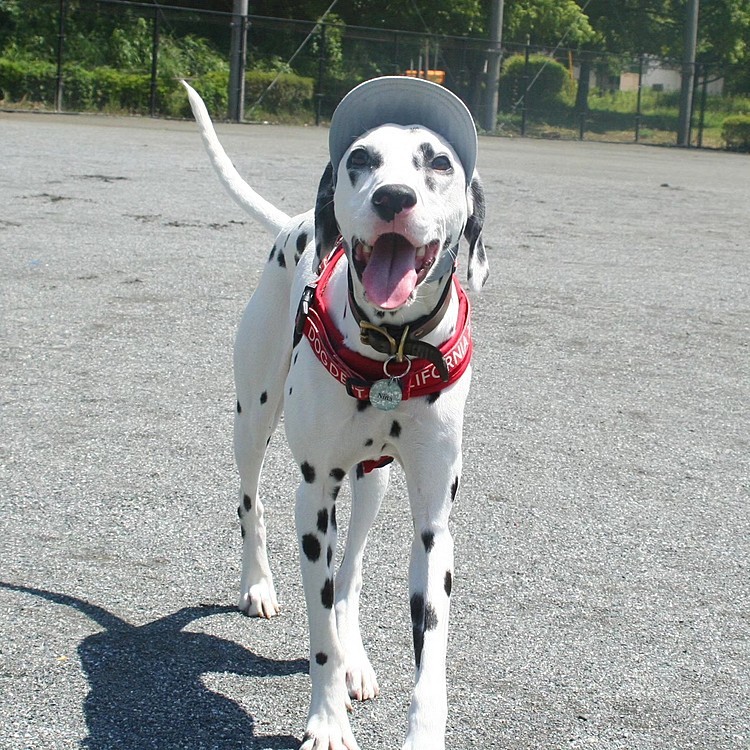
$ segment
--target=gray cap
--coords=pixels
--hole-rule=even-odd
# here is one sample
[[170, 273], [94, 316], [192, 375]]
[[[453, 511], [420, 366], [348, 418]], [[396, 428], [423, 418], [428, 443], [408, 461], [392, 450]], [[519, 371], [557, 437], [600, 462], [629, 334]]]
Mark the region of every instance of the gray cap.
[[343, 155], [355, 139], [377, 126], [389, 123], [400, 125], [422, 125], [445, 138], [453, 148], [461, 161], [466, 175], [467, 184], [471, 181], [476, 164], [477, 146], [477, 135], [473, 118], [464, 103], [454, 94], [442, 86], [424, 79], [398, 76], [388, 76], [368, 80], [351, 90], [340, 102], [332, 117], [329, 135], [329, 151], [334, 170], [338, 168]]

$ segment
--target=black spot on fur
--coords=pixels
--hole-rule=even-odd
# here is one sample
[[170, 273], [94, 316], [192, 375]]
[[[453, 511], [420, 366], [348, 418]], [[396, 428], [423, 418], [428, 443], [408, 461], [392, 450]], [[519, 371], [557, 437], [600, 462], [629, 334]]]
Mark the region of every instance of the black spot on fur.
[[240, 403], [241, 402], [237, 401], [236, 406], [237, 413], [240, 414], [242, 410], [241, 407]]
[[272, 247], [268, 260], [268, 262], [272, 261], [276, 253], [277, 249], [275, 243]]
[[315, 469], [309, 463], [305, 461], [300, 467], [303, 475], [304, 480], [308, 483], [313, 483], [315, 480]]
[[419, 669], [421, 664], [421, 659], [424, 642], [424, 597], [420, 594], [414, 594], [410, 600], [411, 617], [413, 629], [413, 638], [416, 668]]
[[375, 313], [376, 317], [381, 318], [381, 319], [385, 317], [385, 312], [381, 310], [377, 310]]
[[434, 545], [434, 532], [430, 530], [426, 530], [422, 533], [421, 537], [425, 550], [428, 554], [431, 551]]
[[371, 438], [369, 439], [367, 439], [364, 444], [367, 447], [372, 446], [373, 444], [373, 439]]
[[333, 468], [330, 473], [331, 478], [335, 479], [336, 481], [341, 482], [345, 475], [345, 470], [338, 468]]
[[420, 145], [420, 151], [423, 157], [425, 163], [431, 162], [435, 157], [435, 153], [434, 149], [430, 143], [425, 142]]
[[293, 361], [293, 363], [295, 366], [298, 358], [298, 352], [296, 352]]
[[260, 401], [261, 405], [266, 403], [268, 395], [267, 397], [267, 391], [264, 391], [260, 396]]
[[330, 519], [331, 525], [334, 530], [337, 530], [336, 507], [335, 504], [331, 510]]
[[306, 232], [301, 232], [298, 236], [296, 242], [296, 246], [297, 252], [300, 256], [303, 253], [307, 245], [308, 240], [308, 236]]
[[330, 567], [333, 556], [333, 551], [331, 546], [328, 546], [327, 551], [327, 565]]
[[456, 476], [451, 486], [451, 500], [454, 501], [456, 497], [459, 486], [459, 478], [460, 477]]
[[286, 262], [285, 257], [283, 252], [279, 252], [278, 255], [277, 259], [278, 261], [278, 265], [282, 268], [286, 268]]
[[391, 426], [390, 432], [390, 436], [394, 438], [398, 438], [401, 433], [401, 426], [399, 422], [394, 420]]
[[321, 600], [323, 605], [326, 609], [330, 609], [333, 607], [334, 593], [334, 583], [332, 578], [327, 578], [321, 591]]
[[420, 594], [413, 594], [410, 600], [410, 607], [411, 619], [413, 624], [421, 624], [424, 617], [424, 597]]
[[425, 606], [425, 610], [424, 627], [425, 631], [434, 630], [437, 626], [438, 622], [436, 612], [434, 608], [431, 604], [427, 603]]
[[328, 529], [329, 519], [328, 510], [324, 508], [318, 512], [317, 517], [317, 528], [321, 533], [326, 534]]
[[246, 494], [243, 494], [243, 504], [245, 511], [250, 511], [250, 510], [252, 506], [252, 501], [250, 496]]
[[319, 559], [321, 552], [321, 546], [319, 541], [314, 534], [305, 534], [302, 538], [302, 549], [308, 559], [314, 562]]
[[318, 652], [315, 656], [316, 663], [321, 666], [326, 664], [328, 660], [328, 655], [323, 652]]
[[424, 644], [424, 636], [426, 631], [434, 630], [438, 623], [436, 611], [432, 605], [425, 603], [423, 594], [414, 594], [410, 600], [410, 610], [413, 629], [413, 636], [416, 667], [420, 669], [422, 653]]
[[365, 472], [364, 468], [364, 464], [361, 462], [357, 464], [356, 473], [356, 478], [361, 480], [364, 476]]
[[363, 400], [358, 400], [357, 403], [357, 409], [360, 413], [361, 412], [365, 410], [371, 405], [369, 401]]
[[244, 510], [242, 505], [239, 505], [237, 509], [237, 513], [240, 520], [241, 520], [244, 514]]
[[447, 596], [451, 596], [452, 586], [452, 575], [451, 571], [446, 571], [444, 582], [444, 588]]
[[293, 387], [290, 386], [288, 393], [291, 396], [293, 392]]
[[426, 397], [428, 404], [432, 404], [440, 397], [441, 393], [441, 391], [437, 391], [435, 392], [430, 394]]
[[340, 490], [340, 485], [336, 485], [332, 490], [331, 493], [331, 497], [334, 502], [335, 502], [338, 497]]
[[241, 527], [241, 537], [244, 539], [246, 535], [246, 533], [244, 527]]

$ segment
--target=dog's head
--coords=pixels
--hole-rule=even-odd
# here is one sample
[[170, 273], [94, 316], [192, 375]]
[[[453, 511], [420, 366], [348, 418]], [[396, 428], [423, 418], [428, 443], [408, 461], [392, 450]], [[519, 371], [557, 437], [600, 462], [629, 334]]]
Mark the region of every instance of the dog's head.
[[[461, 236], [469, 242], [468, 276], [470, 288], [480, 290], [488, 275], [487, 261], [481, 236], [484, 217], [484, 200], [481, 184], [470, 162], [468, 176], [459, 151], [444, 135], [421, 124], [396, 124], [389, 122], [370, 129], [354, 138], [340, 156], [336, 167], [329, 164], [321, 179], [316, 204], [316, 243], [321, 258], [328, 253], [341, 234], [353, 272], [352, 277], [364, 300], [378, 310], [396, 310], [412, 304], [422, 288], [447, 277], [453, 269]], [[465, 160], [472, 161], [475, 151], [463, 149]]]

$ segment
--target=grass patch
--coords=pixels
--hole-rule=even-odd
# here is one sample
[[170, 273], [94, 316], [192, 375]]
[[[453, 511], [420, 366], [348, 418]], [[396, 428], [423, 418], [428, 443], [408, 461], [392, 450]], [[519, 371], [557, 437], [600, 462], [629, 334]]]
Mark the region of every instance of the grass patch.
[[[575, 112], [573, 95], [567, 94], [555, 107], [527, 109], [525, 133], [528, 137], [578, 139], [583, 125], [584, 140], [620, 142], [634, 142], [636, 128], [637, 92], [615, 92], [593, 91], [589, 98], [589, 109], [582, 123], [580, 114]], [[639, 126], [639, 142], [662, 145], [675, 145], [678, 127], [679, 109], [679, 92], [659, 92], [643, 90], [641, 100], [641, 112]], [[750, 114], [750, 97], [709, 96], [706, 101], [703, 124], [702, 146], [712, 148], [722, 148], [725, 144], [722, 129], [727, 118]], [[522, 112], [518, 109], [511, 113], [501, 113], [498, 119], [499, 134], [520, 135], [522, 131]], [[700, 99], [695, 102], [692, 133], [692, 142], [696, 145], [699, 133]]]

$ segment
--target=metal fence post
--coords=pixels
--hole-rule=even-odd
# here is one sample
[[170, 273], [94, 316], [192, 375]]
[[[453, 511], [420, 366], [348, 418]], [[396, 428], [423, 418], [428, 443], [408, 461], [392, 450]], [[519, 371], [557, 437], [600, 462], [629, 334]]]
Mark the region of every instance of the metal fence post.
[[[490, 45], [487, 56], [487, 71], [484, 115], [482, 124], [485, 131], [494, 132], [497, 128], [497, 117], [499, 101], [499, 86], [502, 58], [502, 30], [504, 10], [504, 0], [492, 0], [491, 5], [490, 40]], [[429, 58], [425, 67], [429, 68]]]
[[705, 118], [705, 113], [707, 102], [707, 80], [708, 74], [706, 64], [701, 64], [699, 67], [699, 74], [702, 75], [699, 121], [699, 126], [697, 146], [701, 149], [703, 146], [703, 138]]
[[244, 111], [246, 41], [248, 0], [234, 0], [231, 24], [230, 71], [229, 86], [229, 118], [236, 122], [242, 122]]
[[149, 108], [151, 117], [156, 117], [157, 87], [158, 61], [158, 55], [160, 40], [159, 17], [159, 9], [157, 6], [154, 10], [152, 33], [152, 55], [151, 68], [150, 91], [150, 101]]
[[63, 106], [63, 65], [64, 51], [65, 29], [65, 19], [67, 11], [67, 0], [60, 0], [59, 5], [58, 32], [57, 55], [57, 66], [55, 96], [55, 110], [61, 113]]
[[326, 52], [325, 48], [326, 44], [326, 24], [321, 22], [319, 34], [319, 47], [318, 66], [316, 90], [316, 109], [315, 122], [316, 126], [320, 126], [323, 94], [323, 80]]
[[530, 38], [527, 34], [524, 56], [523, 94], [521, 101], [521, 112], [522, 116], [521, 125], [521, 135], [523, 138], [526, 134], [527, 116], [527, 97], [529, 89], [529, 67], [530, 45]]
[[644, 56], [642, 53], [639, 57], [637, 96], [636, 108], [635, 127], [635, 141], [637, 144], [640, 140], [640, 132], [642, 113], [642, 86], [644, 67]]
[[684, 46], [680, 100], [677, 140], [677, 145], [690, 148], [691, 131], [693, 108], [692, 108], [694, 88], [699, 9], [699, 0], [688, 0], [687, 4], [684, 31]]

